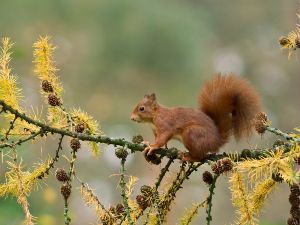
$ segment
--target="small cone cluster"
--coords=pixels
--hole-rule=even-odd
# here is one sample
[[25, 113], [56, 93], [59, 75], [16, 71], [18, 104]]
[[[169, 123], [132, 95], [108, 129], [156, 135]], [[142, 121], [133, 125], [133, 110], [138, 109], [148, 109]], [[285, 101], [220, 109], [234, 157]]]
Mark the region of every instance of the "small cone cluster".
[[233, 164], [230, 158], [226, 157], [226, 158], [221, 159], [216, 162], [216, 163], [211, 166], [212, 171], [217, 175], [219, 175], [225, 172], [227, 172], [231, 170], [233, 166]]
[[61, 193], [65, 200], [68, 200], [71, 194], [71, 188], [72, 188], [70, 184], [69, 185], [70, 178], [64, 169], [60, 168], [58, 168], [55, 173], [56, 179], [61, 182], [63, 183], [61, 187]]
[[203, 181], [207, 184], [210, 185], [212, 184], [213, 180], [213, 176], [209, 171], [205, 171], [202, 176]]
[[257, 133], [262, 134], [266, 131], [267, 127], [267, 123], [268, 119], [266, 114], [263, 112], [258, 113], [255, 117], [254, 122], [255, 131], [256, 129]]

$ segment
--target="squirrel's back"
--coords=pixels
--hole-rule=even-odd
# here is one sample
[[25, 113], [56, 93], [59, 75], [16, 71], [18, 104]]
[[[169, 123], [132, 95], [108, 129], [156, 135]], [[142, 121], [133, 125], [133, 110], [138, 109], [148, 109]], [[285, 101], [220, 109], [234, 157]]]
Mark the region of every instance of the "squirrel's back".
[[251, 134], [253, 121], [256, 114], [261, 111], [261, 105], [259, 96], [257, 92], [249, 83], [249, 82], [243, 79], [238, 79], [234, 74], [226, 75], [219, 75], [212, 80], [207, 82], [201, 90], [198, 98], [200, 109], [210, 117], [213, 119], [217, 126], [221, 135], [223, 144], [227, 142], [230, 135], [233, 133], [237, 140], [244, 136], [248, 136]]

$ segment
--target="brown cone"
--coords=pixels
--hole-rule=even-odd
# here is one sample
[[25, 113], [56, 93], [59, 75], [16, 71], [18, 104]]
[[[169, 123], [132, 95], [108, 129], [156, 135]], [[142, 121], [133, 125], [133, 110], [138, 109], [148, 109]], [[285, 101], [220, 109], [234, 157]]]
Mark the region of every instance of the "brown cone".
[[75, 151], [77, 151], [81, 146], [79, 139], [75, 138], [74, 138], [72, 139], [71, 139], [70, 143], [70, 147]]
[[55, 173], [55, 175], [58, 181], [65, 182], [69, 180], [69, 176], [67, 174], [64, 169], [58, 168]]
[[209, 171], [205, 171], [202, 176], [202, 178], [205, 183], [209, 185], [211, 185], [213, 181], [213, 177], [211, 173]]
[[43, 80], [42, 83], [42, 87], [43, 91], [48, 92], [46, 93], [53, 92], [53, 87], [51, 83], [52, 82], [46, 81], [48, 80]]
[[75, 129], [76, 132], [81, 133], [83, 132], [85, 128], [84, 123], [80, 122], [81, 123], [76, 124]]
[[61, 105], [60, 99], [54, 94], [49, 94], [48, 97], [48, 104], [52, 106], [57, 106]]
[[67, 183], [65, 185], [64, 183], [61, 187], [61, 193], [63, 196], [66, 201], [69, 197], [71, 193], [71, 185]]

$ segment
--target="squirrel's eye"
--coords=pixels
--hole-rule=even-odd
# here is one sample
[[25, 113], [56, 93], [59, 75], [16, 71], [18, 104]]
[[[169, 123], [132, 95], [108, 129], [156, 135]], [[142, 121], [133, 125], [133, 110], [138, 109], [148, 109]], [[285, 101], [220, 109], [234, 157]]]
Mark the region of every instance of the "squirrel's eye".
[[144, 105], [143, 107], [142, 105], [140, 108], [139, 106], [139, 111], [143, 112], [145, 109]]

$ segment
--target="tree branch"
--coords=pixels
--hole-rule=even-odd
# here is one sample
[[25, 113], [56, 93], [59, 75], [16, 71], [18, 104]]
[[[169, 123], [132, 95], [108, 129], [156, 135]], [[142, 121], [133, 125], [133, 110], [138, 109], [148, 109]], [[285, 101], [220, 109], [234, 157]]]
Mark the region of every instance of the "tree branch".
[[[56, 128], [29, 117], [24, 113], [20, 113], [20, 112], [4, 102], [3, 100], [0, 100], [0, 104], [5, 112], [9, 112], [19, 118], [24, 120], [29, 123], [34, 125], [40, 128], [40, 133], [54, 133], [79, 139], [83, 141], [91, 141], [110, 145], [127, 147], [132, 153], [138, 151], [143, 151], [146, 145], [142, 144], [138, 144], [127, 141], [123, 138], [111, 138], [104, 135], [89, 135], [87, 134], [74, 132], [67, 129], [62, 129]], [[263, 149], [249, 150], [247, 149], [243, 150], [241, 154], [237, 154], [235, 161], [239, 161], [243, 158], [256, 158], [265, 157], [268, 152], [277, 150], [273, 149], [266, 148], [268, 149]], [[156, 153], [169, 158], [177, 158], [179, 150], [175, 148], [159, 148]], [[290, 141], [300, 142], [300, 140], [296, 138], [292, 137], [288, 134], [283, 132], [276, 128], [273, 128], [268, 126], [267, 130], [283, 137]], [[228, 157], [228, 154], [225, 153], [221, 154], [208, 154], [206, 158], [200, 162], [203, 163], [210, 161], [216, 161], [225, 157]], [[17, 143], [19, 144], [31, 139], [38, 135], [37, 132], [34, 136], [29, 139], [21, 140]], [[1, 144], [0, 148], [8, 147], [12, 146], [9, 144]], [[288, 147], [285, 151], [289, 151]]]
[[214, 190], [216, 186], [216, 182], [218, 177], [220, 176], [218, 175], [214, 175], [213, 180], [209, 188], [209, 196], [208, 196], [206, 201], [207, 203], [207, 210], [206, 208], [207, 218], [206, 216], [207, 225], [210, 225], [210, 223], [212, 220], [211, 212], [212, 206], [212, 198], [214, 194]]
[[20, 139], [15, 143], [5, 143], [0, 145], [0, 149], [3, 148], [7, 147], [11, 147], [15, 145], [21, 145], [21, 144], [30, 140], [32, 140], [37, 136], [41, 135], [41, 134], [45, 133], [42, 129], [36, 132], [33, 132], [31, 135], [26, 138], [22, 139]]

